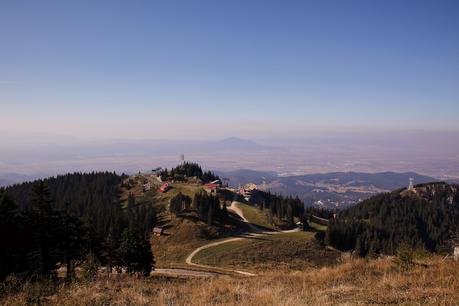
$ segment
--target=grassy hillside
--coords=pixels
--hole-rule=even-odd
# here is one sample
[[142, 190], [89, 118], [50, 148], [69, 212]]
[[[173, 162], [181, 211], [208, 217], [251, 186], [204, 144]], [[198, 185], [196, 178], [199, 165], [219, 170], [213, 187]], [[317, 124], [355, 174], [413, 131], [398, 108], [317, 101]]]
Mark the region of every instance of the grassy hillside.
[[225, 224], [217, 224], [209, 227], [205, 222], [199, 220], [195, 213], [191, 212], [175, 216], [163, 217], [161, 225], [165, 228], [165, 234], [159, 237], [155, 236], [152, 237], [152, 246], [158, 267], [165, 267], [173, 265], [184, 265], [186, 256], [195, 249], [214, 240], [225, 238], [234, 233], [235, 234], [245, 229], [244, 223], [231, 219]]
[[245, 224], [237, 218], [228, 218], [224, 224], [217, 222], [213, 225], [209, 226], [203, 221], [199, 219], [197, 213], [193, 211], [184, 212], [176, 215], [170, 213], [168, 208], [170, 199], [180, 192], [193, 198], [196, 193], [202, 191], [202, 186], [197, 184], [193, 184], [177, 182], [170, 184], [171, 188], [166, 193], [160, 193], [156, 192], [154, 198], [155, 203], [163, 208], [159, 216], [158, 226], [162, 226], [166, 233], [160, 237], [152, 236], [152, 246], [156, 262], [158, 267], [163, 267], [183, 265], [187, 255], [197, 248], [212, 241], [224, 238], [234, 234], [238, 234], [250, 230]]
[[248, 222], [253, 224], [261, 228], [269, 230], [273, 230], [274, 226], [268, 222], [269, 220], [268, 215], [263, 211], [253, 206], [242, 203], [237, 203], [238, 207], [242, 210], [244, 217], [246, 218]]
[[102, 277], [92, 282], [79, 282], [71, 285], [45, 289], [27, 284], [18, 286], [12, 279], [5, 289], [7, 294], [0, 298], [0, 305], [24, 305], [32, 302], [50, 305], [201, 305], [242, 305], [253, 306], [276, 305], [364, 305], [373, 304], [396, 305], [456, 305], [459, 298], [459, 263], [435, 257], [422, 261], [409, 271], [402, 271], [395, 268], [390, 257], [374, 260], [352, 260], [333, 267], [315, 268], [300, 272], [287, 273], [283, 272], [268, 272], [255, 277], [220, 277], [213, 279], [191, 279], [169, 278], [155, 276], [148, 279], [141, 279], [127, 276], [107, 278]]
[[289, 233], [270, 234], [232, 242], [203, 250], [196, 255], [194, 260], [196, 263], [233, 269], [242, 269], [250, 271], [277, 270], [281, 269], [288, 270], [303, 270], [309, 267], [336, 264], [336, 260], [340, 254], [339, 252], [324, 248], [315, 241], [313, 232], [295, 232]]

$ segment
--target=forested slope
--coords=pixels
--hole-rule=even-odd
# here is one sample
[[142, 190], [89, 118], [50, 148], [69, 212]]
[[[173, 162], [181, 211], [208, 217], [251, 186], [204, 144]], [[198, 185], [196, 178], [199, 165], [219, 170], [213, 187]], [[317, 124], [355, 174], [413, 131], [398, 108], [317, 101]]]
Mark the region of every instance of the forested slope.
[[122, 206], [120, 184], [125, 177], [108, 172], [98, 173], [74, 173], [16, 185], [0, 190], [0, 243], [2, 247], [0, 251], [0, 279], [11, 273], [38, 277], [52, 275], [63, 262], [67, 268], [67, 276], [71, 278], [76, 263], [87, 262], [106, 265], [109, 271], [114, 267], [125, 267], [127, 271], [139, 271], [148, 274], [152, 267], [153, 260], [149, 238], [152, 226], [156, 223], [156, 213], [152, 204], [136, 205], [135, 198], [131, 196], [126, 207]]
[[357, 254], [364, 256], [370, 254], [393, 254], [401, 243], [407, 243], [414, 247], [420, 247], [433, 252], [449, 248], [451, 240], [456, 237], [459, 231], [459, 186], [445, 183], [430, 183], [415, 186], [413, 191], [403, 189], [375, 196], [341, 212], [330, 222], [327, 233], [327, 242], [341, 250], [355, 250]]

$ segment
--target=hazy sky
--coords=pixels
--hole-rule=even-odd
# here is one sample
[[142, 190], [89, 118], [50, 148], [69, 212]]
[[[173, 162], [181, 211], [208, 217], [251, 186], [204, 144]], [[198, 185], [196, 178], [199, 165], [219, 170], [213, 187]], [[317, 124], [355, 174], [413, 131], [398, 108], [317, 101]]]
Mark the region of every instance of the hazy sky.
[[41, 132], [100, 138], [195, 138], [236, 136], [265, 137], [272, 135], [298, 134], [324, 130], [335, 132], [346, 130], [459, 130], [459, 1], [419, 0], [375, 1], [234, 1], [40, 1], [0, 0], [0, 129], [20, 133]]

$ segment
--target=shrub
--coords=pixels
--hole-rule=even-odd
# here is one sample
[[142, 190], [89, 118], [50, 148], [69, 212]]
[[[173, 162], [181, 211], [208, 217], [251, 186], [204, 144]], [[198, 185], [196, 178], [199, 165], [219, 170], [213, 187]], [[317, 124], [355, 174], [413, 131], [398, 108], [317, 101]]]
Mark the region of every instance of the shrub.
[[415, 255], [415, 251], [410, 245], [406, 243], [401, 243], [396, 252], [396, 256], [394, 260], [394, 262], [397, 266], [403, 270], [407, 270], [411, 268], [414, 264]]

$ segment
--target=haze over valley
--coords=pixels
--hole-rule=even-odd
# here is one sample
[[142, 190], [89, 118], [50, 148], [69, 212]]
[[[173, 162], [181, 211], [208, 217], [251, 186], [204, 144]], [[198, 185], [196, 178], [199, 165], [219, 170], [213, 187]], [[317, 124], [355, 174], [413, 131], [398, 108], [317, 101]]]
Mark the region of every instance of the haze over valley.
[[219, 140], [83, 140], [74, 137], [34, 134], [17, 136], [11, 133], [1, 132], [5, 145], [0, 148], [0, 178], [16, 181], [21, 177], [41, 177], [78, 171], [107, 170], [128, 173], [147, 171], [156, 167], [171, 167], [177, 164], [182, 153], [189, 161], [196, 161], [210, 169], [222, 171], [249, 169], [260, 171], [273, 171], [281, 176], [285, 176], [332, 172], [366, 172], [370, 173], [390, 171], [397, 172], [415, 172], [443, 180], [459, 178], [459, 143], [453, 139], [459, 139], [459, 133], [414, 132], [402, 134], [398, 132], [348, 135], [312, 135], [297, 139], [279, 138], [251, 140], [233, 137]]

